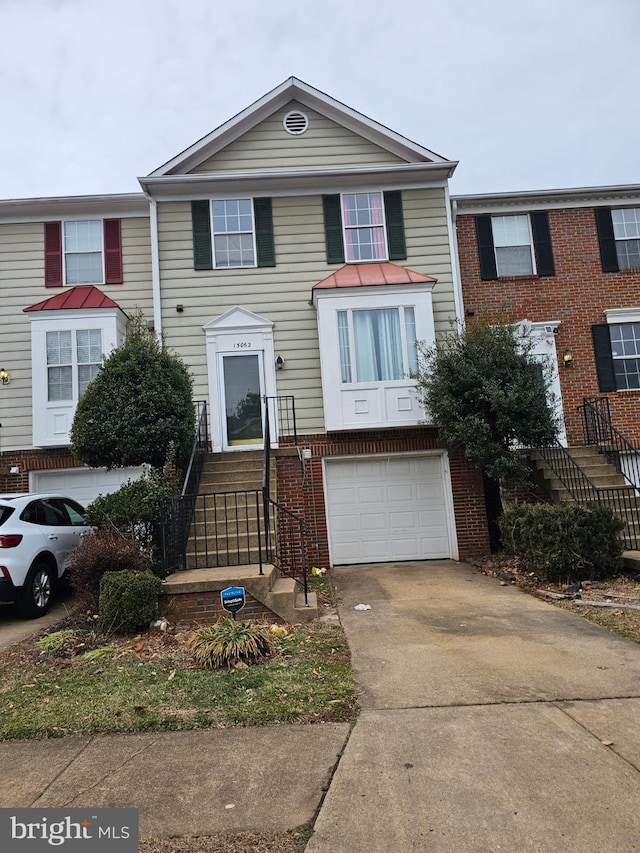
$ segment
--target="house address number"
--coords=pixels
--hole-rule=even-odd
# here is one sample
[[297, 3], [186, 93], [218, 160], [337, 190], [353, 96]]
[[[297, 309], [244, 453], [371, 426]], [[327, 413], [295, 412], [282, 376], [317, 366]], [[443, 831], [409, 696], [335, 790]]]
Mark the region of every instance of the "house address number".
[[238, 342], [234, 343], [233, 348], [236, 349], [248, 349], [252, 348], [252, 343], [248, 341], [240, 341], [242, 342]]

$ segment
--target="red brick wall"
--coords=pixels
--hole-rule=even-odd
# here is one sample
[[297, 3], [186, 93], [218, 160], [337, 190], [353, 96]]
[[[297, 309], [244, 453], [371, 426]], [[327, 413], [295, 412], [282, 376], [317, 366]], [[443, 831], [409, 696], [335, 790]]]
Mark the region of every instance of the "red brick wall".
[[[219, 589], [206, 592], [180, 593], [173, 594], [163, 593], [159, 600], [159, 613], [172, 624], [183, 625], [192, 623], [203, 624], [212, 624], [229, 615], [221, 606]], [[238, 613], [238, 619], [245, 620], [265, 621], [271, 623], [284, 624], [280, 617], [248, 593], [245, 593], [246, 606]]]
[[[8, 452], [0, 455], [0, 493], [29, 492], [29, 471], [83, 467], [82, 463], [77, 460], [67, 448], [54, 448], [52, 449], [30, 449]], [[10, 474], [11, 467], [17, 467], [21, 470], [19, 474]]]
[[[560, 379], [569, 445], [583, 443], [579, 409], [584, 397], [608, 396], [613, 424], [634, 442], [640, 442], [639, 391], [614, 392], [604, 395], [599, 391], [592, 340], [591, 325], [606, 323], [605, 309], [640, 306], [640, 270], [629, 270], [613, 273], [602, 273], [594, 212], [592, 208], [548, 210], [556, 275], [552, 277], [507, 277], [492, 281], [481, 281], [475, 227], [475, 216], [459, 215], [457, 225], [461, 276], [465, 310], [476, 312], [506, 310], [513, 320], [529, 319], [534, 322], [560, 320], [556, 344], [559, 361]], [[566, 369], [562, 363], [562, 353], [569, 348], [573, 356], [573, 365]]]
[[[312, 458], [302, 464], [297, 456], [282, 456], [277, 459], [278, 501], [305, 519], [307, 560], [310, 566], [329, 567], [329, 555], [322, 473], [322, 457], [417, 452], [440, 448], [435, 428], [418, 427], [401, 430], [385, 430], [362, 433], [343, 433], [304, 435], [299, 438], [300, 447], [311, 448]], [[478, 471], [472, 468], [461, 453], [456, 453], [449, 461], [459, 553], [461, 559], [488, 553], [489, 547], [482, 478]]]

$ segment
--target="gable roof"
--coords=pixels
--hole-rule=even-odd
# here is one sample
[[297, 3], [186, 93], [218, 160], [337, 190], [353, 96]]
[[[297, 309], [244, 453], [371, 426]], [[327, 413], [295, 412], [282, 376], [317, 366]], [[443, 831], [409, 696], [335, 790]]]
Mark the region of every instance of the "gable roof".
[[223, 149], [262, 121], [293, 100], [312, 109], [410, 163], [423, 163], [446, 164], [454, 167], [455, 163], [417, 144], [298, 79], [292, 76], [232, 118], [157, 169], [149, 174], [148, 179], [181, 174], [188, 172]]
[[88, 309], [105, 308], [121, 308], [118, 304], [96, 287], [92, 285], [78, 286], [68, 288], [45, 300], [23, 309], [24, 312], [30, 312], [50, 310]]
[[426, 283], [435, 284], [438, 280], [431, 276], [425, 275], [389, 262], [379, 263], [347, 264], [326, 278], [314, 285], [312, 290], [377, 286], [394, 285], [403, 285], [415, 283]]

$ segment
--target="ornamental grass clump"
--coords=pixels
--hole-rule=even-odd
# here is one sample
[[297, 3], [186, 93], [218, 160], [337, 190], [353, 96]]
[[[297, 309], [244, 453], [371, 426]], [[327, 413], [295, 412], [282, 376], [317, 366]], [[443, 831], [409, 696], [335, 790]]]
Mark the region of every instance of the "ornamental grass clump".
[[191, 635], [188, 645], [197, 664], [212, 669], [231, 668], [240, 664], [251, 664], [256, 663], [272, 655], [277, 645], [276, 641], [267, 627], [251, 621], [236, 621], [231, 618], [225, 618], [214, 624], [202, 627]]

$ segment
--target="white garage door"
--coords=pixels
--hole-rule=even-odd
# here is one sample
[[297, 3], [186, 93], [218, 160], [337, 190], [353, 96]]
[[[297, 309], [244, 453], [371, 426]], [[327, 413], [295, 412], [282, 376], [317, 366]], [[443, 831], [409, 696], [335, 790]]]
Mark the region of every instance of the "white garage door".
[[445, 496], [445, 488], [450, 489], [447, 478], [445, 486], [442, 455], [425, 456], [386, 456], [326, 461], [325, 472], [330, 551], [333, 564], [339, 564], [445, 558], [454, 557], [447, 507], [450, 503]]
[[30, 477], [30, 492], [55, 493], [74, 499], [85, 507], [101, 494], [108, 494], [118, 489], [122, 484], [139, 478], [143, 472], [142, 467], [107, 470], [100, 469], [65, 469], [31, 472]]

